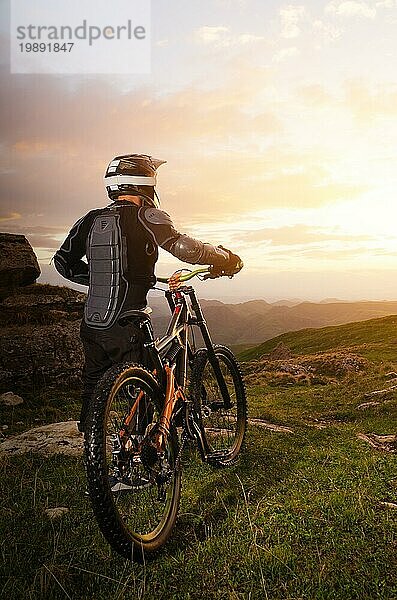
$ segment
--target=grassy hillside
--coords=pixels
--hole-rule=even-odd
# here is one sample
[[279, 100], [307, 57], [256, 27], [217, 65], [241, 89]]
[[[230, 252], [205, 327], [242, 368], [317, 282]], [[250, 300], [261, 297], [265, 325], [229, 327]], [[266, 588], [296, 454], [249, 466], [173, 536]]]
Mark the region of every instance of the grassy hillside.
[[397, 315], [336, 326], [331, 326], [318, 329], [305, 329], [295, 332], [285, 333], [254, 347], [248, 349], [240, 353], [239, 358], [244, 361], [257, 359], [268, 353], [281, 342], [290, 348], [296, 354], [307, 354], [344, 348], [350, 348], [369, 358], [378, 358], [382, 360], [387, 360], [395, 358], [397, 353]]
[[[391, 435], [397, 433], [397, 400], [393, 393], [364, 409], [359, 407], [368, 391], [385, 387], [385, 373], [397, 367], [397, 316], [360, 323], [286, 334], [252, 351], [258, 357], [282, 340], [296, 352], [305, 353], [355, 347], [368, 357], [366, 370], [335, 379], [325, 385], [267, 385], [265, 381], [248, 384], [249, 416], [289, 428], [276, 433], [251, 421], [241, 462], [229, 469], [214, 469], [201, 463], [194, 449], [185, 450], [182, 504], [174, 536], [156, 559], [143, 565], [131, 564], [112, 553], [99, 532], [86, 496], [82, 463], [79, 459], [54, 456], [46, 459], [34, 454], [0, 458], [2, 484], [0, 527], [2, 532], [1, 595], [9, 600], [150, 600], [154, 598], [176, 600], [389, 600], [397, 599], [397, 507], [397, 454], [373, 447], [357, 435], [363, 434]], [[4, 435], [35, 425], [37, 420], [52, 421], [78, 417], [77, 390], [58, 389], [28, 396], [24, 404], [3, 411], [1, 423], [9, 425]], [[47, 507], [68, 507], [69, 512], [54, 522], [43, 513]]]

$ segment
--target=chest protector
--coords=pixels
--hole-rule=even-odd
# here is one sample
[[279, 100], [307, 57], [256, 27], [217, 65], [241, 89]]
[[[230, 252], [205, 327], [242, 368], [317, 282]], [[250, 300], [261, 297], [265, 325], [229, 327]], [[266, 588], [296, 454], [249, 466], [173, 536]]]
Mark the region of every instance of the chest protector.
[[85, 305], [84, 317], [87, 324], [93, 327], [104, 329], [109, 327], [116, 321], [128, 292], [128, 282], [124, 275], [126, 268], [126, 257], [122, 250], [122, 235], [120, 223], [120, 213], [109, 210], [95, 217], [88, 239], [87, 252], [90, 273], [88, 298]]

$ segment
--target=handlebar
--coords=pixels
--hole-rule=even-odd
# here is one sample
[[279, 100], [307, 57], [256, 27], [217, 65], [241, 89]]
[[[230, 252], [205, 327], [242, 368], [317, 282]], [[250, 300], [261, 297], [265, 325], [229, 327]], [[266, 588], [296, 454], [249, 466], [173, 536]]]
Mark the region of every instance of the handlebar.
[[[209, 274], [210, 272], [208, 268], [209, 267], [202, 267], [180, 275], [179, 279], [181, 282], [185, 282], [191, 279], [200, 274]], [[168, 283], [170, 277], [156, 277], [157, 281], [161, 283]]]

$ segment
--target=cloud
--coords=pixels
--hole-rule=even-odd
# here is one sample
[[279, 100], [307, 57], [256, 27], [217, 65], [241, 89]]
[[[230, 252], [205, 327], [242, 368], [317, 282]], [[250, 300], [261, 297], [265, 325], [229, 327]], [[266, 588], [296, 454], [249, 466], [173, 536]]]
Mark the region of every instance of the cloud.
[[334, 99], [327, 90], [322, 84], [310, 84], [299, 87], [297, 91], [298, 95], [304, 100], [304, 102], [314, 107], [322, 107], [328, 105], [334, 101]]
[[194, 31], [193, 39], [200, 44], [226, 48], [227, 47], [242, 46], [262, 41], [266, 39], [262, 36], [255, 35], [250, 33], [242, 33], [238, 34], [231, 31], [229, 27], [221, 26], [203, 26]]
[[367, 125], [372, 122], [376, 117], [393, 116], [397, 116], [397, 91], [395, 86], [391, 86], [385, 85], [378, 90], [375, 88], [371, 88], [362, 80], [347, 80], [344, 85], [345, 93], [345, 104], [353, 113], [358, 120], [363, 124]]
[[335, 24], [325, 22], [320, 19], [313, 19], [312, 26], [315, 33], [320, 34], [323, 39], [330, 42], [334, 41], [341, 37], [343, 33], [343, 29], [334, 25]]
[[21, 214], [16, 212], [11, 212], [4, 214], [0, 214], [0, 222], [6, 222], [16, 220], [21, 218]]
[[318, 207], [333, 202], [354, 198], [366, 191], [367, 187], [361, 183], [356, 185], [346, 184], [330, 181], [327, 171], [316, 163], [317, 158], [314, 154], [298, 155], [268, 150], [270, 152], [256, 155], [225, 155], [223, 160], [212, 161], [204, 158], [187, 174], [188, 182], [184, 181], [184, 188], [174, 187], [175, 194], [181, 199], [186, 194], [195, 210], [183, 218], [191, 222], [204, 223], [219, 219], [222, 214], [238, 216], [253, 210], [259, 211], [271, 208], [285, 208], [294, 209]]
[[164, 39], [157, 40], [155, 43], [156, 46], [161, 47], [167, 47], [169, 44], [169, 40], [168, 38], [164, 38]]
[[288, 48], [283, 48], [274, 54], [273, 58], [273, 62], [280, 63], [285, 61], [291, 58], [299, 55], [300, 53], [299, 49], [296, 47], [286, 47]]
[[[85, 171], [100, 159], [101, 151], [106, 150], [107, 159], [113, 152], [112, 147], [116, 147], [116, 153], [120, 154], [120, 147], [133, 143], [137, 147], [148, 144], [168, 147], [187, 139], [224, 137], [238, 125], [241, 134], [250, 130], [252, 115], [245, 110], [257, 93], [269, 85], [267, 69], [254, 67], [248, 63], [240, 63], [239, 68], [239, 81], [225, 73], [222, 79], [211, 87], [204, 88], [198, 85], [188, 85], [171, 93], [165, 93], [152, 86], [145, 86], [122, 93], [107, 80], [87, 80], [76, 86], [68, 86], [67, 81], [47, 78], [34, 79], [27, 75], [22, 79], [2, 73], [3, 86], [2, 90], [4, 110], [0, 113], [0, 124], [5, 147], [4, 155], [13, 147], [13, 153], [8, 162], [23, 155], [27, 158], [44, 154], [59, 153], [59, 159], [63, 162], [74, 158], [85, 148], [88, 152], [85, 158]], [[29, 89], [29, 111], [26, 110], [26, 89]], [[45, 109], [42, 102], [44, 94], [46, 98]], [[67, 154], [60, 155], [62, 146]]]
[[194, 38], [199, 42], [206, 44], [218, 43], [224, 41], [225, 36], [230, 34], [230, 28], [223, 26], [202, 26], [194, 32]]
[[237, 4], [238, 7], [246, 7], [248, 0], [215, 0], [216, 4], [221, 5], [219, 6], [235, 9]]
[[300, 224], [299, 225], [287, 226], [276, 228], [264, 228], [257, 230], [242, 233], [239, 238], [246, 242], [251, 243], [266, 242], [272, 246], [299, 245], [305, 245], [321, 241], [325, 242], [336, 241], [344, 242], [359, 241], [369, 241], [372, 237], [361, 235], [347, 235], [337, 230], [328, 230], [324, 228], [313, 227], [308, 225]]
[[[0, 175], [1, 195], [5, 211], [17, 211], [26, 217], [27, 189], [29, 197], [29, 211], [33, 216], [44, 213], [47, 224], [54, 225], [65, 219], [77, 219], [79, 214], [106, 203], [102, 182], [103, 171], [112, 156], [132, 151], [151, 153], [168, 159], [169, 164], [163, 168], [159, 177], [159, 192], [165, 192], [169, 209], [181, 212], [188, 193], [190, 210], [194, 212], [203, 206], [203, 189], [216, 188], [221, 194], [223, 185], [218, 185], [219, 175], [229, 163], [230, 154], [243, 152], [250, 156], [259, 138], [270, 139], [282, 131], [281, 123], [272, 110], [248, 110], [258, 92], [269, 86], [268, 70], [239, 62], [239, 82], [226, 76], [212, 88], [203, 89], [195, 85], [188, 85], [171, 93], [162, 93], [148, 85], [123, 94], [106, 80], [87, 80], [75, 86], [56, 78], [13, 77], [3, 72], [2, 96], [4, 108], [0, 115], [3, 143], [0, 153], [4, 167]], [[207, 164], [207, 156], [211, 165], [209, 172], [199, 166]], [[29, 90], [29, 111], [26, 102], [26, 90]], [[236, 202], [231, 202], [229, 210], [236, 210]], [[198, 189], [196, 194], [192, 192], [193, 180]], [[218, 203], [211, 209], [219, 215]]]
[[396, 0], [381, 0], [377, 2], [376, 2], [375, 6], [378, 8], [393, 8], [397, 6], [397, 4]]
[[25, 235], [25, 236], [33, 247], [49, 250], [53, 250], [59, 248], [69, 228], [40, 226], [30, 226], [7, 224], [2, 230], [7, 233], [12, 233]]
[[326, 6], [325, 11], [331, 14], [342, 17], [361, 17], [370, 19], [374, 19], [377, 12], [375, 7], [371, 6], [366, 2], [355, 0], [333, 0]]
[[304, 18], [306, 14], [306, 8], [302, 5], [288, 5], [281, 8], [279, 12], [281, 21], [281, 37], [288, 39], [295, 38], [299, 36], [301, 32], [300, 24]]

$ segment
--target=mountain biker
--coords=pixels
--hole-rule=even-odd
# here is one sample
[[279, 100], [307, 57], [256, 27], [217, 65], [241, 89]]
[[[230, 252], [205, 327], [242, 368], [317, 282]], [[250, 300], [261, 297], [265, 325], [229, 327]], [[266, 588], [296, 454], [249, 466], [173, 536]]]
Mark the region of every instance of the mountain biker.
[[[159, 245], [182, 261], [192, 264], [212, 265], [214, 275], [235, 275], [244, 265], [239, 257], [227, 249], [202, 242], [179, 232], [175, 229], [170, 216], [159, 208], [159, 199], [155, 189], [157, 168], [166, 161], [155, 159], [148, 155], [131, 154], [115, 157], [108, 166], [104, 178], [104, 184], [111, 204], [102, 208], [91, 210], [74, 224], [63, 244], [54, 256], [54, 266], [62, 276], [75, 283], [88, 286], [88, 294], [80, 330], [84, 353], [82, 408], [78, 428], [83, 433], [90, 399], [98, 381], [109, 367], [116, 363], [124, 361], [143, 362], [143, 343], [140, 328], [135, 324], [121, 325], [120, 320], [128, 311], [147, 308], [147, 292], [156, 282], [154, 271]], [[83, 256], [87, 257], [87, 263], [82, 260]]]

